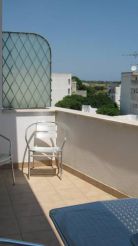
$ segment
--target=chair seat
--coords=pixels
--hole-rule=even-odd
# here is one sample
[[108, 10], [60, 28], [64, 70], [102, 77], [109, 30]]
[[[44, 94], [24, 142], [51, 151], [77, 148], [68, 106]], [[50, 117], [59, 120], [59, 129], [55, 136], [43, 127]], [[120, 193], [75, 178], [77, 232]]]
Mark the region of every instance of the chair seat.
[[0, 165], [1, 165], [6, 162], [10, 161], [11, 156], [10, 158], [9, 154], [2, 153], [1, 155], [0, 153]]
[[62, 151], [60, 147], [54, 146], [56, 147], [41, 147], [35, 146], [31, 148], [30, 147], [30, 151], [34, 152], [43, 153], [57, 153]]

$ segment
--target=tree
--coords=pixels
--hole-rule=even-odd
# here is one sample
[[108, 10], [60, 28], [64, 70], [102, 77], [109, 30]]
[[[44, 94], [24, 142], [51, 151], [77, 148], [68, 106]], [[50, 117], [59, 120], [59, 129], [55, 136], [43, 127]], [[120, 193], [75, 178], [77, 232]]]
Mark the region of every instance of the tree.
[[96, 86], [98, 85], [92, 86], [87, 86], [83, 85], [81, 80], [77, 77], [75, 76], [71, 78], [77, 82], [77, 89], [83, 89], [87, 90], [87, 97], [83, 97], [78, 95], [67, 96], [62, 99], [64, 100], [59, 101], [55, 106], [64, 108], [68, 108], [77, 110], [81, 110], [83, 104], [86, 105], [91, 105], [89, 106], [94, 107], [98, 108], [97, 113], [102, 114], [114, 116], [115, 115], [119, 115], [120, 112], [118, 107], [107, 94], [107, 91], [105, 86]]
[[97, 109], [99, 110], [95, 111], [99, 114], [102, 114], [112, 116], [116, 116], [120, 114], [120, 111], [118, 107], [114, 105], [109, 105], [111, 104], [107, 105], [104, 105], [101, 107]]
[[74, 76], [72, 77], [72, 81], [75, 81], [77, 84], [77, 90], [86, 90], [86, 86], [85, 85], [84, 86], [82, 82], [78, 77]]
[[81, 110], [83, 102], [84, 102], [84, 97], [77, 95], [73, 95], [69, 96], [66, 96], [62, 99], [64, 100], [62, 100], [57, 103], [56, 104], [55, 106], [64, 108], [68, 108], [77, 110]]

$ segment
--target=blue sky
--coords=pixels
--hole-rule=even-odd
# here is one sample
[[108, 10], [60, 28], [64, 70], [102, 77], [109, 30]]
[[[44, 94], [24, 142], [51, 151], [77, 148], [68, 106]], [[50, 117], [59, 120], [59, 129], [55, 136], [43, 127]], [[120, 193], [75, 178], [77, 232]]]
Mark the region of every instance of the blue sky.
[[52, 72], [68, 72], [81, 78], [81, 79], [92, 80], [120, 80], [121, 72], [130, 70], [130, 64], [133, 64], [136, 60], [132, 57], [122, 56], [122, 54], [133, 53], [134, 51], [138, 51], [138, 31], [137, 27], [138, 23], [138, 0], [3, 0], [3, 31], [15, 31], [34, 32], [43, 35], [49, 41], [52, 51]]

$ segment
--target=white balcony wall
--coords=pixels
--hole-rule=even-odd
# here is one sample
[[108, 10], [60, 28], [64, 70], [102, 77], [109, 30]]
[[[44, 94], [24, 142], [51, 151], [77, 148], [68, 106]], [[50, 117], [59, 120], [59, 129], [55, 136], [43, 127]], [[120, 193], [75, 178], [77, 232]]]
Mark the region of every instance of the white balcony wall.
[[[13, 159], [15, 163], [22, 163], [23, 161], [24, 156], [26, 147], [25, 136], [25, 129], [31, 124], [35, 122], [42, 121], [55, 121], [55, 113], [51, 111], [47, 110], [30, 110], [26, 111], [22, 110], [21, 111], [5, 110], [4, 112], [0, 112], [0, 134], [2, 134], [10, 138], [12, 143], [12, 145]], [[6, 148], [6, 145], [2, 146], [0, 142], [0, 149], [5, 148]], [[25, 157], [24, 161], [27, 161], [27, 155], [25, 155]]]
[[135, 122], [114, 119], [113, 117], [103, 116], [99, 115], [93, 116], [87, 113], [78, 112], [71, 110], [61, 110], [57, 109], [56, 114], [56, 120], [60, 128], [60, 134], [59, 140], [66, 134], [67, 140], [65, 147], [63, 160], [65, 164], [101, 182], [122, 192], [131, 196], [138, 196], [138, 122], [134, 121]]

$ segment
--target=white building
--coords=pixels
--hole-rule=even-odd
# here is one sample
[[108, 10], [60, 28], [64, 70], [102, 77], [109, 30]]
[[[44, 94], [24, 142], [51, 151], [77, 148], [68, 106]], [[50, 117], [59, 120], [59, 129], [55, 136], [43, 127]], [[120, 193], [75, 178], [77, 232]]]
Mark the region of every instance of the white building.
[[121, 87], [121, 91], [120, 106], [121, 112], [124, 114], [138, 114], [138, 72], [124, 72], [123, 74], [122, 72]]
[[120, 107], [120, 101], [121, 89], [121, 85], [117, 86], [115, 88], [115, 100], [116, 104]]
[[67, 73], [52, 73], [52, 81], [51, 85], [52, 93], [51, 92], [52, 99], [51, 106], [55, 106], [55, 104], [59, 101], [63, 99], [63, 97], [68, 96], [66, 95], [71, 95], [72, 79], [72, 75]]
[[77, 88], [77, 82], [76, 81], [72, 81], [72, 87], [71, 88], [72, 94], [76, 94]]

